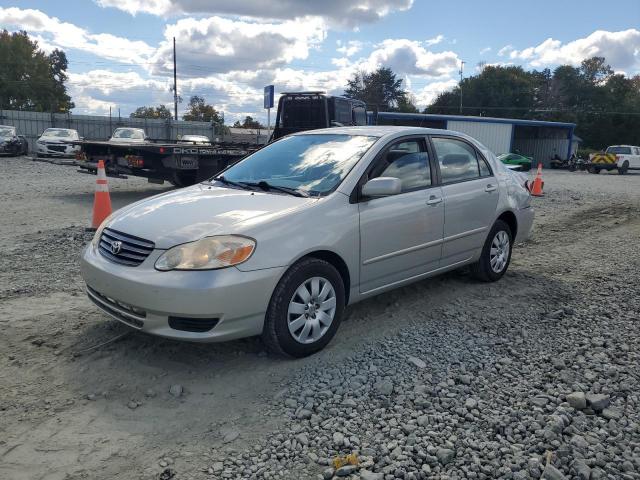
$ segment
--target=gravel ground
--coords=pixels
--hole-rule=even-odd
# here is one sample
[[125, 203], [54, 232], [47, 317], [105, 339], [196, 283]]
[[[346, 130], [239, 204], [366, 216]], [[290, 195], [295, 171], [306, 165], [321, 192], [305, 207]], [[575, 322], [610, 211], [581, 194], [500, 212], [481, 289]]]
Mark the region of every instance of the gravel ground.
[[[3, 158], [0, 162], [2, 217], [0, 224], [0, 472], [0, 479], [240, 479], [255, 478], [318, 479], [340, 477], [355, 479], [640, 479], [640, 335], [637, 328], [640, 309], [640, 174], [629, 175], [544, 172], [546, 197], [535, 199], [537, 214], [534, 236], [516, 250], [508, 275], [496, 284], [478, 284], [462, 270], [409, 286], [350, 307], [338, 335], [324, 352], [300, 361], [269, 358], [256, 338], [215, 345], [196, 345], [167, 341], [134, 332], [98, 312], [84, 296], [77, 266], [78, 251], [90, 237], [83, 230], [89, 219], [95, 177], [78, 174], [70, 167]], [[116, 208], [169, 188], [134, 179], [109, 182]]]

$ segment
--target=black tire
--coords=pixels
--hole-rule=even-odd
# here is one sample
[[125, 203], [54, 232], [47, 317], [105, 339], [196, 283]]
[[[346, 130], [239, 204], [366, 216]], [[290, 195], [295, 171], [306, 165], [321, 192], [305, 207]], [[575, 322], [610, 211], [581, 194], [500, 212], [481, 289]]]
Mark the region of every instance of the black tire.
[[[476, 263], [471, 265], [471, 272], [474, 277], [483, 282], [494, 282], [500, 279], [508, 269], [510, 263], [513, 247], [513, 238], [511, 230], [507, 223], [501, 220], [497, 220], [491, 229], [485, 241], [480, 258]], [[491, 266], [490, 251], [494, 238], [502, 231], [507, 234], [509, 241], [509, 249], [506, 263], [500, 272], [496, 272]]]
[[[345, 292], [343, 280], [339, 273], [334, 266], [323, 260], [315, 258], [306, 258], [293, 265], [283, 276], [273, 292], [266, 315], [262, 336], [263, 343], [270, 352], [275, 354], [300, 358], [313, 354], [324, 348], [331, 340], [339, 327], [345, 308]], [[315, 342], [306, 344], [298, 342], [291, 334], [288, 327], [288, 311], [289, 305], [297, 289], [307, 280], [318, 276], [323, 277], [329, 281], [335, 292], [336, 306], [333, 320], [327, 331]]]
[[625, 175], [628, 171], [629, 165], [627, 161], [625, 161], [622, 167], [620, 167], [617, 169], [619, 174], [621, 175]]
[[588, 166], [588, 172], [594, 174], [598, 174], [600, 173], [600, 169], [594, 166], [590, 166], [589, 168]]
[[197, 182], [197, 172], [185, 171], [173, 171], [170, 180], [169, 178], [170, 183], [179, 188], [185, 187], [193, 185]]
[[568, 166], [568, 171], [573, 172], [577, 171], [576, 170], [576, 165], [574, 164], [572, 164]]

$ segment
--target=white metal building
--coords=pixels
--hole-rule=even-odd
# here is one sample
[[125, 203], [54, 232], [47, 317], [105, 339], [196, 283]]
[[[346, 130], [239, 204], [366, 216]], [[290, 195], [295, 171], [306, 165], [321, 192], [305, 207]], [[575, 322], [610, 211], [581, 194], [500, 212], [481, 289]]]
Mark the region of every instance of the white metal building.
[[539, 162], [548, 167], [551, 158], [556, 154], [561, 158], [566, 159], [577, 149], [577, 143], [572, 141], [575, 124], [569, 123], [486, 117], [423, 114], [415, 114], [388, 112], [378, 112], [376, 124], [381, 125], [401, 125], [453, 130], [470, 135], [475, 138], [497, 154], [516, 152], [533, 157], [535, 165]]

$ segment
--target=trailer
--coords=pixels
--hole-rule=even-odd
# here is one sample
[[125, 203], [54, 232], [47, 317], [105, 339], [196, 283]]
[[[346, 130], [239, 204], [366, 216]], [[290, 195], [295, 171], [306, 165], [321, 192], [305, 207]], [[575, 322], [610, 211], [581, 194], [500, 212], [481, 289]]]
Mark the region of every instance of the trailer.
[[73, 142], [81, 146], [81, 150], [76, 157], [81, 173], [96, 173], [99, 160], [104, 162], [107, 175], [112, 177], [123, 178], [134, 176], [147, 178], [151, 183], [161, 183], [167, 181], [178, 187], [188, 186], [207, 179], [235, 163], [247, 155], [258, 150], [262, 146], [248, 143], [233, 143], [223, 142], [206, 145], [185, 142], [175, 143], [165, 141], [145, 139], [139, 142], [118, 142], [113, 139], [106, 141], [85, 141]]

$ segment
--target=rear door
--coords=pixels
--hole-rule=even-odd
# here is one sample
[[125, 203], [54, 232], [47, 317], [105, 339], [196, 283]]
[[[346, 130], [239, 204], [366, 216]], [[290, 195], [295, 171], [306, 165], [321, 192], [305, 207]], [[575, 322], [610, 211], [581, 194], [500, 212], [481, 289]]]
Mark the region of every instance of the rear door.
[[402, 190], [400, 194], [379, 198], [361, 198], [359, 202], [361, 247], [360, 290], [365, 293], [395, 284], [438, 268], [441, 254], [444, 214], [441, 189], [435, 180], [424, 137], [394, 140], [372, 164], [360, 183], [379, 177], [395, 177], [402, 181]]
[[468, 260], [482, 247], [495, 216], [498, 200], [498, 183], [487, 162], [472, 144], [460, 138], [444, 136], [432, 136], [431, 140], [437, 161], [441, 179], [444, 202], [444, 231], [441, 266], [448, 266]]

